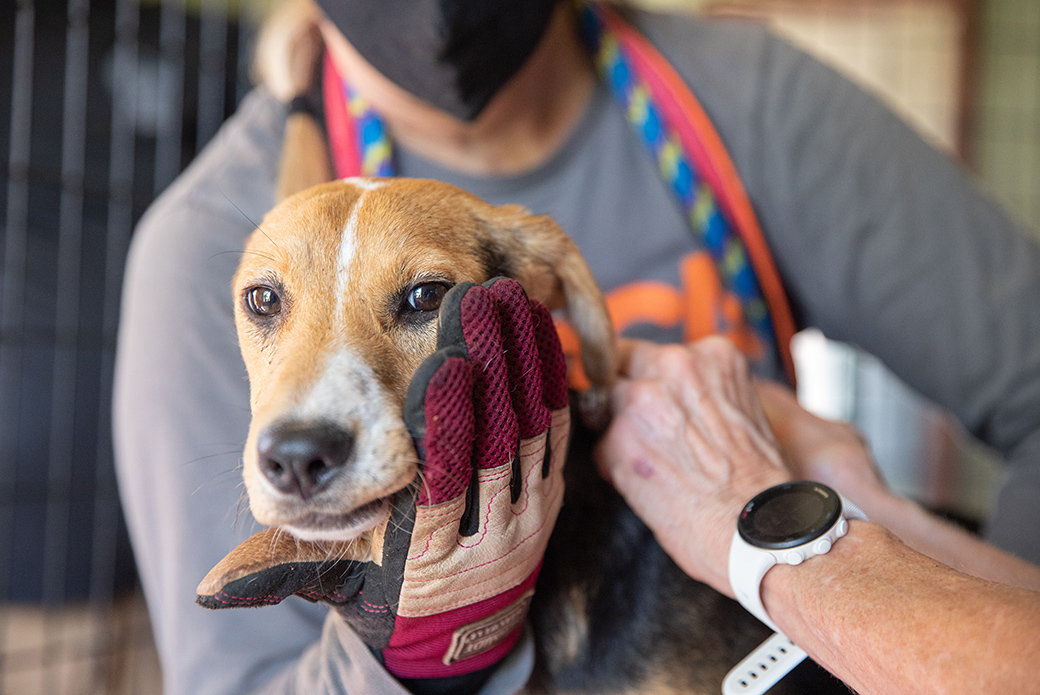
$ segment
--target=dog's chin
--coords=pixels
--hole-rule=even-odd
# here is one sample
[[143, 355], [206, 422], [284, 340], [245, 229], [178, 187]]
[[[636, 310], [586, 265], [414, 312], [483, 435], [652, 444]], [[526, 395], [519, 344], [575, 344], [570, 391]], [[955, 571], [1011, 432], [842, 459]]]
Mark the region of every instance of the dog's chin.
[[365, 504], [349, 512], [342, 514], [329, 514], [311, 513], [288, 524], [283, 524], [281, 528], [302, 541], [350, 541], [380, 525], [388, 517], [390, 506], [390, 498], [384, 497]]

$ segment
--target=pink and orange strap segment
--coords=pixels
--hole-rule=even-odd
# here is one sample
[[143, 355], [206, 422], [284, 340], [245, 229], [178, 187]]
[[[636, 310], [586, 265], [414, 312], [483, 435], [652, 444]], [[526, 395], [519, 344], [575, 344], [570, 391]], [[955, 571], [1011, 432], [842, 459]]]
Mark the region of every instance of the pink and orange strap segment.
[[342, 178], [361, 174], [361, 157], [357, 148], [357, 138], [355, 121], [349, 113], [345, 91], [345, 83], [337, 71], [329, 53], [325, 53], [323, 73], [323, 99], [325, 111], [325, 125], [329, 136], [334, 167], [337, 176]]

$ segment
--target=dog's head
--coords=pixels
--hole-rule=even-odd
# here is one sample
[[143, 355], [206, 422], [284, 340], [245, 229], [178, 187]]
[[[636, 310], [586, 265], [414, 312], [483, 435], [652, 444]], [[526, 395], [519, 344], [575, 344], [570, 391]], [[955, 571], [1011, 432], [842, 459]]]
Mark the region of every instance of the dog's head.
[[[531, 215], [518, 206], [494, 207], [459, 189], [434, 181], [399, 179], [351, 179], [316, 186], [286, 200], [268, 214], [248, 242], [233, 284], [237, 332], [250, 379], [252, 421], [244, 456], [244, 475], [253, 514], [262, 524], [282, 526], [303, 540], [347, 540], [378, 524], [387, 513], [388, 499], [415, 479], [418, 462], [401, 414], [408, 383], [420, 363], [435, 350], [438, 310], [445, 292], [460, 281], [483, 282], [500, 274], [519, 280], [530, 296], [553, 308], [564, 308], [582, 341], [584, 370], [600, 397], [616, 373], [613, 334], [599, 290], [573, 243], [550, 219]], [[602, 407], [603, 397], [588, 400]]]

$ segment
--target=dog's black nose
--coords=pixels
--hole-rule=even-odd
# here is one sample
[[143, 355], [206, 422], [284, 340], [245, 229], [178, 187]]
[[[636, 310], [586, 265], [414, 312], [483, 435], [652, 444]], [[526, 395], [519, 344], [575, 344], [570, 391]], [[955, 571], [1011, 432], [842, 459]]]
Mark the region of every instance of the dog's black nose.
[[258, 437], [259, 466], [265, 477], [281, 492], [296, 495], [306, 500], [324, 490], [344, 467], [352, 454], [354, 443], [353, 435], [338, 426], [327, 423], [280, 423], [264, 429]]

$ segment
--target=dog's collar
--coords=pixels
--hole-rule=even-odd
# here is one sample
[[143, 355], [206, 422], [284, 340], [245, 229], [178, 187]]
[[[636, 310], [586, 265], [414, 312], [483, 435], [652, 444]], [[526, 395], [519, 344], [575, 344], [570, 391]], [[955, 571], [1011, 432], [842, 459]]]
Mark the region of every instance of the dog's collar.
[[[795, 327], [787, 298], [752, 207], [730, 157], [705, 111], [673, 68], [645, 38], [604, 5], [589, 2], [579, 5], [581, 30], [603, 78], [654, 161], [664, 181], [683, 208], [697, 242], [711, 254], [721, 284], [739, 301], [743, 322], [754, 334], [740, 346], [753, 362], [767, 359], [771, 353], [779, 356], [792, 386], [796, 377], [790, 347]], [[394, 176], [393, 150], [388, 131], [377, 113], [346, 83], [326, 54], [323, 87], [326, 121], [337, 176]]]

